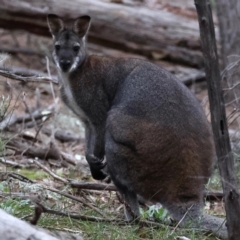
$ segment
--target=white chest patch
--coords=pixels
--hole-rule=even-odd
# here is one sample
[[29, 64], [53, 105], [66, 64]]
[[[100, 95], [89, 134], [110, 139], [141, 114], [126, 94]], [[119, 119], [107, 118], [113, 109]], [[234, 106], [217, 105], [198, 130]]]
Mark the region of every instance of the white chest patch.
[[66, 98], [68, 107], [71, 108], [71, 109], [80, 119], [84, 121], [84, 120], [88, 119], [86, 115], [82, 109], [77, 104], [73, 96], [72, 91], [70, 87], [69, 80], [68, 81], [69, 73], [64, 73], [61, 71], [59, 71], [59, 83], [61, 88], [63, 88], [64, 96]]

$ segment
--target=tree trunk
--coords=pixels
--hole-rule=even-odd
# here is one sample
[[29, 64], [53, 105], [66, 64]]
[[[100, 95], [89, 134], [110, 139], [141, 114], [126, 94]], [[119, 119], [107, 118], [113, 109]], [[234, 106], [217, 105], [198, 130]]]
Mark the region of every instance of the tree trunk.
[[223, 93], [221, 86], [221, 81], [215, 37], [215, 36], [211, 10], [209, 0], [195, 0], [198, 16], [200, 28], [200, 32], [203, 51], [208, 89], [208, 93], [211, 113], [211, 121], [213, 130], [219, 169], [223, 188], [227, 221], [227, 226], [229, 238], [231, 240], [238, 240], [240, 236], [240, 206], [239, 195], [237, 186], [236, 175], [234, 171], [234, 165], [233, 154], [230, 143], [227, 123]]
[[46, 22], [46, 15], [49, 13], [55, 13], [62, 17], [75, 18], [80, 15], [89, 14], [92, 18], [92, 24], [89, 35], [89, 42], [127, 52], [136, 53], [144, 56], [150, 59], [170, 61], [197, 68], [203, 68], [203, 60], [200, 48], [198, 30], [199, 30], [196, 13], [192, 10], [184, 12], [180, 6], [163, 5], [157, 9], [151, 8], [141, 4], [130, 6], [97, 0], [74, 0], [66, 2], [65, 0], [23, 0], [19, 1], [3, 0], [0, 6], [0, 27], [10, 29], [23, 29], [33, 33], [51, 37]]
[[[240, 0], [217, 0], [216, 2], [217, 6], [217, 10], [219, 23], [220, 33], [221, 49], [222, 69], [228, 68], [224, 75], [225, 85], [230, 88], [232, 87], [240, 81], [240, 70], [239, 66], [240, 58], [240, 23], [239, 25], [240, 19]], [[240, 95], [240, 85], [227, 93], [226, 98], [227, 101], [233, 101], [235, 98], [234, 105], [237, 106], [240, 104], [238, 99]]]

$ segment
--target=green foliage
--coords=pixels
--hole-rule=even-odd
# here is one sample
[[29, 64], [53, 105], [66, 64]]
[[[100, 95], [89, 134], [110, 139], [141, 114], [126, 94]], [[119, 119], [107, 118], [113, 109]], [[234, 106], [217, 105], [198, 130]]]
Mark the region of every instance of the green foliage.
[[4, 192], [5, 193], [9, 192], [9, 188], [6, 183], [5, 181], [1, 182], [0, 183], [0, 192]]
[[168, 211], [164, 208], [162, 207], [158, 208], [154, 205], [152, 205], [152, 207], [151, 205], [147, 211], [144, 211], [141, 207], [140, 212], [143, 218], [154, 218], [156, 220], [161, 220], [159, 221], [165, 220], [168, 215]]
[[38, 170], [36, 172], [36, 170], [34, 171], [30, 169], [20, 169], [18, 173], [26, 177], [31, 180], [42, 180], [47, 178], [48, 177], [47, 173], [42, 170]]
[[31, 207], [30, 206], [30, 200], [18, 200], [10, 199], [10, 198], [2, 202], [0, 202], [0, 208], [4, 210], [10, 214], [17, 216], [21, 215], [20, 216], [31, 213], [32, 211]]

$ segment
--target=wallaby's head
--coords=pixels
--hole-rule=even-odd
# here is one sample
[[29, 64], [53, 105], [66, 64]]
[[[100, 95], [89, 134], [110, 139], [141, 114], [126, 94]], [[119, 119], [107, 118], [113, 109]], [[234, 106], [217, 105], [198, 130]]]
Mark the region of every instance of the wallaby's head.
[[86, 35], [90, 26], [91, 17], [87, 16], [82, 16], [76, 19], [69, 24], [69, 22], [64, 22], [61, 18], [54, 14], [48, 14], [47, 19], [48, 25], [54, 41], [54, 49], [52, 54], [54, 62], [58, 68], [64, 72], [70, 72], [74, 70], [78, 66], [82, 63], [86, 56], [87, 52], [85, 44], [86, 40]]

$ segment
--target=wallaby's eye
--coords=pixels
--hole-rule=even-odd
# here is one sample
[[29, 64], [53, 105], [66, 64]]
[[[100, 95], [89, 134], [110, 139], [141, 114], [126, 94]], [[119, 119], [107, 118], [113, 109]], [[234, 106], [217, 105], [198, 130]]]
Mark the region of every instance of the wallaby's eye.
[[56, 44], [55, 47], [56, 50], [60, 50], [60, 45], [58, 44]]
[[78, 52], [80, 48], [80, 46], [74, 46], [73, 49], [75, 52]]

